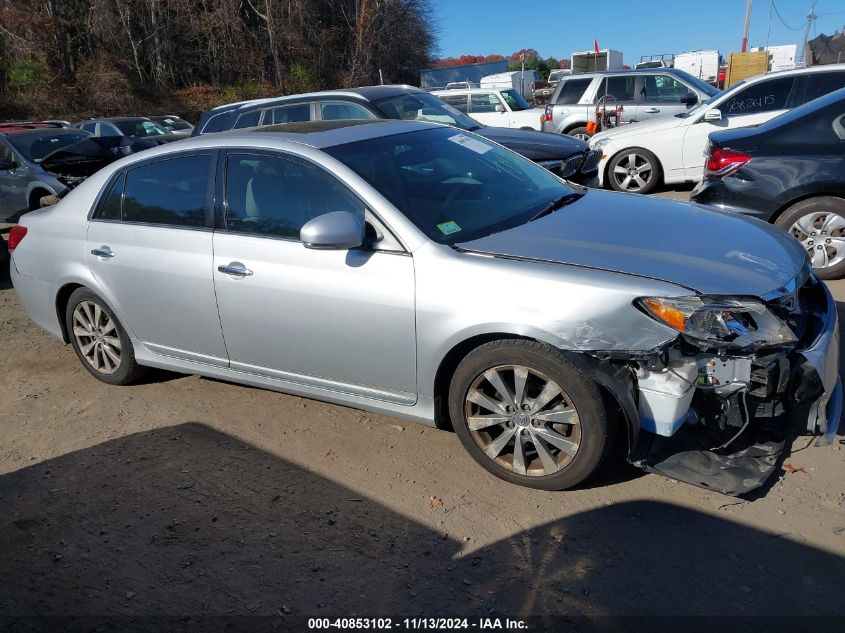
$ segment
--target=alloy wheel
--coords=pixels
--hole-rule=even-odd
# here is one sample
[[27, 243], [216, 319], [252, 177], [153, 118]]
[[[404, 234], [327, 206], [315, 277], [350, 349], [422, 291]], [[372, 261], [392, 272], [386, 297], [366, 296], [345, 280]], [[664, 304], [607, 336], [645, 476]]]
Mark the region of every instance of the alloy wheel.
[[467, 425], [472, 438], [488, 457], [500, 466], [517, 474], [532, 476], [548, 476], [560, 471], [570, 463], [578, 451], [581, 441], [581, 430], [577, 411], [568, 396], [558, 384], [540, 371], [521, 365], [500, 365], [487, 370], [476, 378], [467, 392], [464, 406]]
[[801, 244], [805, 249], [810, 257], [813, 268], [818, 269], [828, 268], [836, 265], [845, 260], [845, 219], [837, 213], [826, 211], [820, 211], [807, 214], [801, 217], [790, 227], [789, 231]]
[[114, 374], [121, 365], [121, 342], [114, 322], [105, 311], [98, 304], [91, 301], [82, 301], [75, 308], [72, 315], [73, 334], [79, 350], [84, 359], [98, 372], [104, 374]]
[[654, 167], [649, 159], [641, 155], [634, 152], [630, 152], [615, 164], [612, 176], [619, 189], [624, 191], [637, 192], [642, 190], [647, 186], [654, 175]]

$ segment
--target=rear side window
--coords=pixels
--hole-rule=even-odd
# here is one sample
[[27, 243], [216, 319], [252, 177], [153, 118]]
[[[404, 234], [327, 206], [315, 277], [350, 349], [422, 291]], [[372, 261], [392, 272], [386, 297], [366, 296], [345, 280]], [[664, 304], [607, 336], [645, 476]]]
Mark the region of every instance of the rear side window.
[[793, 104], [797, 106], [817, 98], [839, 89], [845, 87], [845, 72], [818, 72], [816, 73], [808, 73], [804, 78], [804, 91], [799, 101]]
[[496, 112], [496, 106], [503, 106], [497, 95], [490, 93], [485, 94], [470, 94], [470, 113], [489, 113]]
[[574, 104], [578, 103], [582, 97], [585, 91], [592, 81], [592, 79], [570, 79], [562, 82], [562, 86], [558, 97], [556, 103], [561, 105]]
[[201, 130], [201, 133], [211, 133], [223, 131], [230, 114], [229, 112], [224, 112], [210, 117]]
[[121, 219], [126, 222], [134, 222], [187, 227], [205, 227], [206, 205], [209, 176], [213, 157], [207, 154], [168, 159], [138, 167], [127, 172], [125, 177]]
[[613, 76], [603, 79], [596, 96], [596, 100], [606, 95], [611, 95], [619, 101], [635, 101], [635, 90], [636, 78], [633, 76]]
[[263, 125], [292, 123], [297, 122], [308, 122], [311, 118], [311, 106], [307, 103], [301, 103], [277, 107], [270, 110], [266, 111], [263, 121]]
[[122, 217], [122, 204], [125, 179], [125, 173], [121, 173], [114, 181], [106, 194], [102, 200], [96, 216], [98, 219], [119, 221]]
[[723, 116], [731, 117], [768, 112], [785, 109], [790, 101], [790, 96], [795, 82], [793, 76], [761, 81], [747, 86], [742, 89], [722, 103], [720, 107]]
[[255, 110], [240, 115], [237, 120], [234, 126], [234, 129], [238, 129], [258, 126], [262, 110]]
[[467, 101], [468, 99], [467, 94], [459, 94], [457, 95], [439, 95], [440, 99], [462, 112], [466, 113], [468, 109]]

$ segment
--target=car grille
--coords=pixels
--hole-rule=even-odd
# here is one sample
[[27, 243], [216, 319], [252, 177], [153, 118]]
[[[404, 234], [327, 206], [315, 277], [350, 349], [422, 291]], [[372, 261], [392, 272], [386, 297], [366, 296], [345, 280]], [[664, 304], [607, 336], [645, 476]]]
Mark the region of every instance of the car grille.
[[571, 176], [576, 173], [577, 173], [584, 160], [584, 155], [576, 155], [564, 161], [560, 169], [559, 175], [564, 178]]
[[581, 173], [588, 173], [596, 170], [598, 166], [599, 162], [601, 158], [601, 150], [594, 150], [589, 152], [581, 168]]

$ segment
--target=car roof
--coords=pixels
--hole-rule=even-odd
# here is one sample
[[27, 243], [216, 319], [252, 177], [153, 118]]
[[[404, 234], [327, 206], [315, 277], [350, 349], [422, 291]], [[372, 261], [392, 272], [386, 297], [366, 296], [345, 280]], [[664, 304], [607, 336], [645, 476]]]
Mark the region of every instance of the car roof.
[[75, 128], [46, 127], [30, 129], [11, 130], [0, 133], [4, 136], [12, 138], [18, 138], [35, 136], [75, 134], [89, 134], [88, 132]]
[[122, 122], [132, 122], [139, 121], [150, 120], [149, 117], [141, 116], [115, 116], [111, 117], [97, 117], [86, 120], [79, 123], [98, 122], [104, 121], [107, 122], [113, 122], [117, 123]]
[[448, 89], [444, 89], [432, 90], [431, 93], [436, 95], [443, 94], [457, 94], [462, 93], [464, 94], [479, 93], [500, 92], [509, 90], [512, 91], [516, 89], [509, 87], [489, 87], [487, 88], [470, 88]]
[[601, 76], [611, 75], [646, 74], [652, 74], [656, 72], [672, 74], [678, 74], [686, 72], [672, 67], [660, 67], [658, 68], [638, 68], [616, 70], [594, 71], [579, 73], [570, 73], [566, 78], [581, 78]]
[[759, 82], [772, 77], [777, 77], [797, 75], [808, 74], [819, 72], [845, 71], [845, 63], [840, 64], [831, 64], [792, 69], [788, 70], [776, 71], [751, 77], [745, 80], [745, 85]]

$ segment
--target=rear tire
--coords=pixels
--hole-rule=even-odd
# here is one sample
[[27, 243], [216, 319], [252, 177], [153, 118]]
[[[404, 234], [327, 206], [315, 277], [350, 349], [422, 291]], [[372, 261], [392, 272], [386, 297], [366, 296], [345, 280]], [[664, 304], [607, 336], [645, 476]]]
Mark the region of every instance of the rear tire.
[[600, 464], [608, 447], [611, 431], [604, 403], [596, 383], [572, 364], [559, 350], [539, 342], [520, 339], [502, 339], [481, 345], [468, 354], [456, 369], [451, 381], [449, 393], [449, 410], [454, 429], [464, 447], [479, 464], [498, 477], [515, 484], [545, 490], [561, 490], [575, 486], [590, 476]]
[[800, 201], [785, 210], [775, 221], [775, 225], [781, 227], [797, 239], [805, 249], [813, 264], [814, 274], [821, 279], [828, 280], [841, 279], [845, 274], [845, 199], [832, 196], [820, 196]]
[[131, 341], [115, 315], [102, 299], [86, 288], [79, 288], [70, 295], [65, 312], [65, 320], [68, 334], [75, 352], [83, 366], [95, 377], [103, 382], [113, 385], [124, 385], [129, 384], [139, 377], [145, 369], [136, 362]]

